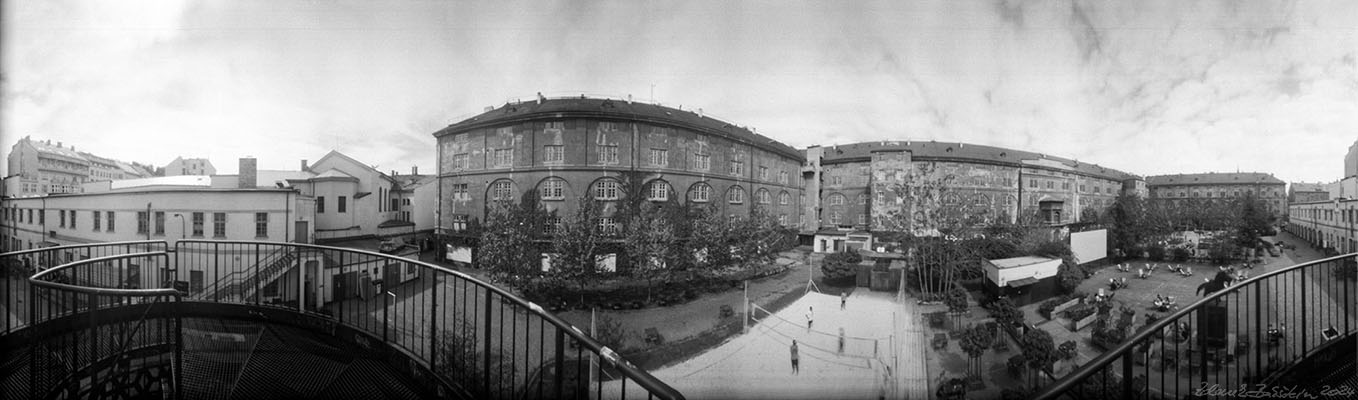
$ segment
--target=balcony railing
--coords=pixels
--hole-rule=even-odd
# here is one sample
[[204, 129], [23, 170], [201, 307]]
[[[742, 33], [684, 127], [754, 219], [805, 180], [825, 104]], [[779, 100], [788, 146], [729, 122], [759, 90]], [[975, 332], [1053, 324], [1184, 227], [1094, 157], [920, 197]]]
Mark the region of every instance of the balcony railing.
[[[85, 364], [124, 353], [146, 356], [148, 350], [173, 350], [173, 365], [179, 365], [178, 318], [205, 310], [241, 309], [258, 318], [285, 313], [358, 333], [350, 337], [362, 347], [378, 349], [398, 359], [413, 381], [436, 389], [440, 396], [464, 398], [618, 398], [636, 397], [682, 399], [682, 395], [556, 316], [504, 290], [437, 265], [374, 252], [305, 244], [237, 241], [180, 240], [170, 249], [161, 241], [65, 246], [0, 254], [5, 270], [4, 305], [8, 315], [0, 342], [27, 346], [39, 355], [29, 369], [46, 375], [29, 386], [36, 398], [58, 393], [86, 393], [108, 375], [93, 368], [75, 368], [72, 360]], [[67, 343], [97, 343], [96, 348], [112, 348], [114, 352], [63, 354], [34, 334], [72, 325], [77, 328]], [[126, 332], [163, 332], [141, 342], [162, 346], [107, 346], [127, 338]], [[64, 252], [112, 256], [87, 259], [49, 269]], [[141, 318], [131, 311], [104, 312], [115, 307], [147, 309]], [[163, 388], [183, 387], [177, 376]], [[106, 326], [113, 322], [127, 325], [114, 330]]]
[[1300, 264], [1262, 274], [1218, 291], [1158, 321], [1142, 326], [1119, 345], [1043, 389], [1035, 399], [1227, 398], [1246, 397], [1250, 394], [1231, 392], [1243, 388], [1254, 390], [1275, 380], [1299, 362], [1326, 351], [1344, 340], [1351, 340], [1358, 327], [1355, 288], [1355, 253]]

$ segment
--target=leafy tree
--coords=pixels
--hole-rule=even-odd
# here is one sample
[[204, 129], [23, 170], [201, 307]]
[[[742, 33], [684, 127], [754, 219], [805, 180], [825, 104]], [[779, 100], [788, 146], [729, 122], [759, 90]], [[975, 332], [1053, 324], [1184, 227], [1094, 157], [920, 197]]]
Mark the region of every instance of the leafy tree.
[[671, 259], [669, 254], [676, 240], [672, 226], [659, 212], [651, 211], [634, 216], [625, 224], [624, 246], [630, 259], [632, 275], [645, 279], [647, 286], [647, 302], [651, 301], [653, 285], [658, 280], [664, 281], [666, 276], [666, 262]]
[[857, 265], [862, 261], [861, 255], [855, 251], [845, 251], [826, 255], [822, 260], [822, 269], [825, 281], [839, 284], [852, 283], [857, 274], [856, 269]]
[[598, 256], [602, 253], [601, 247], [605, 238], [605, 233], [598, 223], [600, 216], [600, 204], [588, 195], [579, 198], [577, 210], [556, 228], [552, 243], [554, 251], [557, 255], [553, 262], [552, 274], [566, 281], [574, 283], [583, 295], [584, 290], [599, 279], [600, 275], [596, 265]]
[[995, 337], [995, 333], [981, 325], [976, 325], [966, 330], [958, 344], [969, 357], [968, 376], [975, 378], [980, 378], [982, 371], [981, 358], [986, 350], [989, 349]]
[[948, 306], [950, 313], [952, 313], [954, 318], [954, 327], [960, 325], [961, 315], [967, 311], [968, 307], [968, 295], [966, 291], [959, 287], [954, 287], [946, 293], [943, 299], [944, 303]]
[[[511, 387], [515, 385], [517, 373], [515, 357], [507, 357], [501, 350], [494, 350], [489, 354], [483, 353], [484, 344], [478, 343], [474, 324], [463, 318], [461, 328], [453, 329], [440, 329], [435, 339], [437, 349], [433, 361], [434, 373], [457, 376], [474, 392], [486, 387], [499, 387], [503, 384]], [[486, 357], [490, 357], [491, 363], [487, 369], [485, 362]], [[491, 397], [490, 393], [481, 393], [480, 397]]]
[[547, 221], [551, 216], [539, 202], [535, 191], [529, 191], [523, 195], [518, 203], [499, 201], [490, 204], [486, 222], [481, 227], [476, 263], [486, 269], [494, 280], [506, 282], [512, 286], [519, 287], [528, 281], [536, 278], [540, 273], [537, 268], [540, 262], [536, 241]]
[[1033, 373], [1029, 379], [1036, 388], [1040, 370], [1051, 374], [1055, 355], [1056, 347], [1053, 339], [1049, 333], [1042, 329], [1029, 329], [1020, 339], [1020, 345], [1023, 350], [1023, 356], [1027, 365]]
[[701, 271], [711, 272], [733, 264], [736, 260], [732, 247], [735, 241], [736, 228], [733, 219], [723, 214], [717, 205], [713, 204], [706, 207], [694, 210], [694, 216], [691, 239], [695, 253], [701, 255], [695, 264]]
[[1073, 256], [1067, 255], [1062, 257], [1062, 262], [1058, 268], [1058, 283], [1061, 290], [1062, 294], [1068, 294], [1074, 292], [1085, 279], [1084, 273], [1075, 261]]

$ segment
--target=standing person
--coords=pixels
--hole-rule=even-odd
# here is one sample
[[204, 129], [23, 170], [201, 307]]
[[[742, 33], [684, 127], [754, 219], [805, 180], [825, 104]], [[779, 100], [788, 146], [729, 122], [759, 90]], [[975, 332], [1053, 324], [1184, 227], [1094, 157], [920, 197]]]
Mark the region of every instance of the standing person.
[[841, 301], [841, 310], [844, 310], [846, 307], [847, 296], [847, 292], [841, 292], [841, 297], [840, 295]]
[[799, 373], [799, 359], [797, 342], [793, 339], [791, 347], [791, 364], [794, 375]]
[[813, 323], [814, 319], [814, 314], [813, 307], [809, 306], [808, 311], [806, 315], [807, 321], [808, 330], [809, 332], [812, 328]]

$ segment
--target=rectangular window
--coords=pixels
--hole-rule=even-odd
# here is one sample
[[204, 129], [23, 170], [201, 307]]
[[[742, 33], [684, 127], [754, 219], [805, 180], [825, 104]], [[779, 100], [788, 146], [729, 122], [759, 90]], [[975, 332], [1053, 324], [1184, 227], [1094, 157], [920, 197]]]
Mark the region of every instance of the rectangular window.
[[115, 211], [107, 211], [107, 232], [115, 232]]
[[64, 210], [56, 210], [59, 216], [59, 227], [64, 228], [66, 227], [66, 215]]
[[1082, 184], [1078, 187], [1079, 192], [1086, 192], [1086, 186]]
[[543, 235], [551, 235], [556, 234], [559, 229], [561, 222], [561, 217], [548, 217], [544, 223], [543, 228]]
[[619, 184], [617, 181], [605, 180], [596, 184], [595, 189], [595, 199], [600, 200], [617, 200], [619, 197]]
[[347, 213], [347, 196], [337, 196], [337, 213]]
[[857, 224], [858, 224], [862, 225], [867, 223], [867, 216], [862, 214], [857, 215]]
[[838, 176], [833, 176], [831, 179], [832, 185], [841, 185], [842, 183], [842, 177]]
[[496, 167], [510, 167], [513, 163], [513, 149], [495, 149], [493, 152], [494, 159], [492, 164]]
[[787, 184], [788, 182], [788, 173], [785, 171], [780, 171], [779, 174], [779, 183], [782, 184]]
[[553, 179], [543, 182], [539, 190], [541, 198], [545, 200], [564, 200], [564, 181], [559, 179]]
[[694, 170], [705, 171], [710, 169], [710, 164], [709, 155], [705, 154], [694, 154]]
[[614, 234], [617, 232], [618, 228], [614, 218], [610, 217], [605, 217], [598, 220], [598, 227], [601, 232], [605, 234]]
[[394, 210], [399, 211], [401, 199], [399, 198], [392, 198], [394, 199], [390, 199], [390, 210]]
[[202, 212], [193, 212], [192, 215], [192, 235], [195, 237], [202, 237], [204, 234], [205, 214]]
[[469, 159], [468, 154], [463, 153], [461, 154], [453, 154], [453, 163], [452, 168], [455, 170], [463, 170], [468, 169], [469, 165]]
[[75, 210], [69, 210], [69, 227], [74, 230], [77, 226], [76, 222], [76, 216], [77, 214]]
[[618, 146], [612, 145], [603, 145], [599, 147], [599, 162], [603, 164], [618, 164]]
[[564, 146], [560, 145], [544, 145], [544, 162], [549, 163], [559, 163], [564, 161]]
[[468, 184], [453, 184], [453, 199], [459, 201], [465, 201], [470, 200], [468, 189]]
[[650, 165], [657, 166], [668, 166], [668, 153], [666, 149], [656, 149], [652, 148], [654, 149], [650, 149], [649, 157], [649, 161]]
[[146, 212], [137, 212], [137, 221], [138, 226], [137, 231], [138, 234], [145, 234], [149, 232], [149, 214]]
[[492, 188], [492, 198], [495, 200], [513, 200], [513, 192], [511, 183], [506, 181], [501, 181], [494, 184]]
[[767, 181], [768, 179], [768, 171], [767, 167], [760, 166], [758, 170], [758, 179]]
[[783, 214], [784, 215], [779, 215], [779, 224], [782, 225], [787, 225], [787, 215]]
[[616, 130], [615, 123], [611, 122], [599, 122], [599, 130], [607, 132]]
[[1038, 186], [1037, 180], [1035, 179], [1030, 179], [1030, 182], [1029, 187], [1032, 188], [1037, 188]]
[[1053, 189], [1054, 187], [1054, 182], [1052, 181], [1047, 181], [1046, 184], [1046, 188], [1049, 189]]
[[564, 121], [553, 121], [551, 122], [545, 122], [545, 129], [550, 130], [564, 130]]
[[166, 216], [165, 212], [155, 212], [155, 228], [154, 235], [165, 235], [165, 228]]
[[[45, 225], [45, 220], [46, 210], [44, 209], [39, 209], [41, 210], [37, 210], [38, 216], [38, 224], [41, 225]], [[30, 221], [31, 223], [31, 218]]]
[[226, 213], [214, 213], [214, 238], [224, 238], [226, 235]]
[[734, 161], [730, 161], [729, 173], [733, 175], [737, 175], [738, 176], [743, 174], [743, 162], [739, 161]]
[[92, 211], [93, 231], [99, 231], [101, 228], [101, 211]]
[[255, 213], [255, 238], [267, 238], [268, 234], [268, 213]]
[[654, 182], [650, 185], [649, 200], [656, 201], [668, 201], [669, 184], [665, 182]]
[[316, 203], [316, 207], [317, 213], [325, 213], [325, 196], [317, 196]]

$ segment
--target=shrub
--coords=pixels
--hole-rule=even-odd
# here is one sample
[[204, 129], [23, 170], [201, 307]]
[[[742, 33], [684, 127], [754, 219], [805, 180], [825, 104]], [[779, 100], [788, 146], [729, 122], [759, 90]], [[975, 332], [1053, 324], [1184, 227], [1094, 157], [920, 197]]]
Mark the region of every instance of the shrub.
[[863, 260], [857, 251], [846, 251], [826, 255], [822, 261], [822, 270], [824, 274], [824, 278], [826, 282], [838, 284], [852, 283], [857, 274], [856, 269], [857, 265]]
[[1182, 247], [1174, 247], [1171, 252], [1172, 253], [1171, 257], [1174, 262], [1183, 262], [1188, 261], [1192, 254], [1190, 250], [1186, 248]]
[[596, 335], [597, 340], [602, 344], [614, 350], [621, 351], [625, 343], [626, 337], [630, 334], [622, 323], [614, 320], [610, 316], [604, 315], [599, 318], [597, 326]]
[[944, 312], [935, 312], [929, 314], [930, 326], [934, 328], [942, 328], [946, 322], [946, 316]]
[[1058, 348], [1061, 359], [1065, 360], [1069, 360], [1075, 357], [1077, 353], [1077, 342], [1073, 340], [1069, 340], [1062, 343]]
[[1007, 371], [1011, 377], [1018, 378], [1022, 378], [1026, 363], [1025, 357], [1021, 354], [1017, 354], [1010, 357], [1006, 363]]
[[1148, 257], [1151, 261], [1165, 261], [1167, 253], [1166, 248], [1160, 245], [1151, 245], [1147, 247]]
[[1049, 320], [1053, 318], [1052, 313], [1057, 305], [1059, 305], [1065, 301], [1065, 299], [1060, 297], [1056, 297], [1048, 300], [1044, 302], [1039, 306], [1038, 311], [1040, 315]]
[[1095, 313], [1095, 307], [1087, 304], [1083, 304], [1071, 308], [1066, 311], [1066, 315], [1071, 319], [1075, 321], [1081, 320]]

